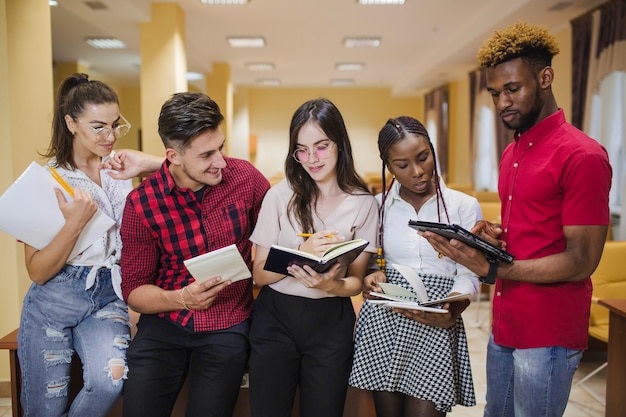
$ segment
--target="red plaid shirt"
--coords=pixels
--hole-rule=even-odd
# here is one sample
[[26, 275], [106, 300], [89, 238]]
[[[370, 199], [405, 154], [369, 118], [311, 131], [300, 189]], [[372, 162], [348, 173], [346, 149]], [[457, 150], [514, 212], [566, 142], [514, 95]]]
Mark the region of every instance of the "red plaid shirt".
[[[249, 237], [254, 228], [263, 198], [270, 185], [260, 172], [247, 161], [225, 157], [228, 166], [222, 170], [223, 180], [215, 187], [207, 187], [200, 202], [191, 189], [177, 187], [169, 171], [169, 161], [165, 162], [161, 168], [129, 194], [122, 219], [121, 234], [123, 245], [121, 260], [122, 290], [125, 301], [133, 290], [143, 285], [152, 284], [167, 290], [176, 290], [188, 285], [193, 279], [183, 263], [186, 259], [233, 244], [237, 247], [251, 270], [251, 244]], [[220, 330], [239, 324], [250, 316], [252, 304], [252, 280], [242, 280], [232, 284], [219, 293], [215, 301], [209, 309], [201, 311], [182, 310], [158, 314], [188, 328], [189, 321], [193, 318], [193, 328], [196, 332]]]

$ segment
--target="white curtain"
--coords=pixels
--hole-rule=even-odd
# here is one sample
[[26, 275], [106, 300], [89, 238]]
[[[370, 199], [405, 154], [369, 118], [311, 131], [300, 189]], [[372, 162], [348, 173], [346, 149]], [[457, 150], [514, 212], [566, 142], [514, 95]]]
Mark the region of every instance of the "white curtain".
[[473, 177], [474, 189], [482, 191], [497, 191], [498, 173], [498, 160], [496, 138], [495, 110], [491, 96], [485, 89], [476, 96], [473, 127], [474, 147], [473, 152], [474, 158]]
[[626, 205], [624, 201], [626, 183], [625, 179], [626, 169], [626, 73], [622, 71], [615, 71], [602, 79], [597, 89], [591, 96], [589, 109], [587, 113], [588, 117], [586, 125], [588, 134], [599, 141], [607, 150], [613, 170], [613, 180], [609, 198], [610, 211], [614, 215], [618, 215], [621, 220], [619, 228], [613, 232], [615, 240], [626, 240]]

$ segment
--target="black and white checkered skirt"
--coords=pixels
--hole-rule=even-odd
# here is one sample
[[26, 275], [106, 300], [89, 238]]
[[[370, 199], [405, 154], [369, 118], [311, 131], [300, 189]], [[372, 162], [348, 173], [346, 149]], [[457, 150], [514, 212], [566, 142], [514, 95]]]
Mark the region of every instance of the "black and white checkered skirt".
[[[476, 404], [466, 336], [461, 316], [451, 328], [445, 329], [424, 325], [392, 311], [386, 307], [366, 301], [360, 312], [356, 328], [354, 357], [352, 370], [349, 380], [350, 385], [364, 390], [398, 392], [434, 403], [438, 411], [450, 412], [453, 405], [472, 406]], [[453, 278], [420, 274], [430, 299], [446, 297], [452, 287]], [[407, 280], [395, 269], [388, 267], [386, 273], [387, 281], [413, 291]]]

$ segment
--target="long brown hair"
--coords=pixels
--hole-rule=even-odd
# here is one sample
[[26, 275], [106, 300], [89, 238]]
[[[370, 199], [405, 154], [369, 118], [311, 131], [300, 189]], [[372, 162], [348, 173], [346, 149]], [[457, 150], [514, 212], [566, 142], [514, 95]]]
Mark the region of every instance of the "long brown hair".
[[285, 169], [286, 177], [294, 193], [288, 205], [288, 211], [293, 214], [304, 232], [313, 233], [313, 214], [320, 191], [315, 182], [300, 164], [296, 161], [291, 156], [296, 149], [299, 130], [310, 121], [316, 123], [319, 127], [338, 148], [338, 160], [336, 166], [336, 174], [338, 185], [342, 191], [352, 194], [357, 193], [370, 193], [365, 183], [355, 170], [350, 142], [345, 124], [340, 112], [334, 104], [324, 97], [305, 102], [295, 112], [291, 120], [289, 150], [285, 162]]

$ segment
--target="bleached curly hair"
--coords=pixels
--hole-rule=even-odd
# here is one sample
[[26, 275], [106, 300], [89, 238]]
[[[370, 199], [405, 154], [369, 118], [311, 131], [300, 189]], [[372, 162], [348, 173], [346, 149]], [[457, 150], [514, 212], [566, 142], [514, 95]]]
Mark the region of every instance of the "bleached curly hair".
[[556, 37], [548, 32], [546, 28], [532, 25], [522, 21], [494, 33], [492, 37], [485, 41], [478, 51], [477, 56], [478, 62], [481, 67], [494, 67], [501, 63], [520, 57], [534, 66], [540, 65], [547, 66], [551, 65], [552, 58], [560, 52]]

